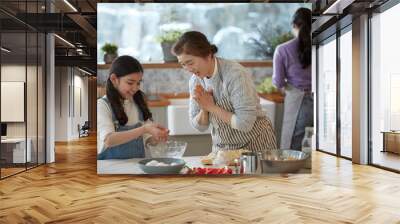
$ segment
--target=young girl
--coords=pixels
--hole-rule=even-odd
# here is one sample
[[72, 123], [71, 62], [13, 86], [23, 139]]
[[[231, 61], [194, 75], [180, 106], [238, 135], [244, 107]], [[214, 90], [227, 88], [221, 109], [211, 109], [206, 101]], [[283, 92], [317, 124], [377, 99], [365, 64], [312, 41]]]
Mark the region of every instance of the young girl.
[[98, 141], [98, 154], [97, 158], [100, 160], [109, 159], [118, 159], [141, 158], [145, 156], [144, 143], [149, 143], [154, 144], [160, 141], [165, 141], [168, 136], [168, 130], [161, 126], [151, 122], [152, 115], [144, 98], [144, 94], [139, 88], [142, 81], [143, 73], [143, 69], [140, 63], [134, 58], [130, 56], [119, 56], [112, 64], [106, 86], [106, 95], [99, 99], [97, 103]]

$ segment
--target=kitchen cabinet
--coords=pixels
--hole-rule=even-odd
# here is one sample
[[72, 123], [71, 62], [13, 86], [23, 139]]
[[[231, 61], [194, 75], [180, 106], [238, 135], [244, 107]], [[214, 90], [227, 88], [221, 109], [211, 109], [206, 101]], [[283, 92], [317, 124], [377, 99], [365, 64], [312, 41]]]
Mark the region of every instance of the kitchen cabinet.
[[400, 132], [391, 131], [389, 132], [382, 132], [383, 134], [383, 151], [381, 152], [390, 152], [400, 154]]

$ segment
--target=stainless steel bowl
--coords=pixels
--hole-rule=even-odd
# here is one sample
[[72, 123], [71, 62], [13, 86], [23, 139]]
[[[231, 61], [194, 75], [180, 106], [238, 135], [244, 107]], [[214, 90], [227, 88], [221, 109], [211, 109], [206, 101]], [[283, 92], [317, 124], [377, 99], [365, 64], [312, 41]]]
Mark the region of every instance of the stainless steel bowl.
[[305, 152], [298, 151], [286, 149], [282, 150], [278, 149], [279, 150], [269, 150], [258, 154], [260, 162], [261, 168], [261, 173], [297, 173], [301, 169], [305, 167], [305, 163], [308, 156]]

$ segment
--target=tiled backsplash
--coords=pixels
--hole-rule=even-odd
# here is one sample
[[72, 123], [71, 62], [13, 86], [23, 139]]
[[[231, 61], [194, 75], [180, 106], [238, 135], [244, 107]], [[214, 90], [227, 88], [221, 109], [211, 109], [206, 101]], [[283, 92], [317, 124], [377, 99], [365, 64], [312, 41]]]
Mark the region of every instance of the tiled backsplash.
[[[171, 93], [188, 92], [188, 85], [191, 74], [180, 68], [167, 68], [163, 69], [160, 68], [156, 69], [145, 69], [144, 73], [142, 89], [145, 93]], [[257, 86], [264, 78], [272, 75], [272, 67], [250, 67], [252, 68], [247, 68], [252, 76], [253, 80]], [[104, 85], [108, 77], [108, 70], [102, 69], [98, 69], [97, 75], [97, 79], [98, 85]]]

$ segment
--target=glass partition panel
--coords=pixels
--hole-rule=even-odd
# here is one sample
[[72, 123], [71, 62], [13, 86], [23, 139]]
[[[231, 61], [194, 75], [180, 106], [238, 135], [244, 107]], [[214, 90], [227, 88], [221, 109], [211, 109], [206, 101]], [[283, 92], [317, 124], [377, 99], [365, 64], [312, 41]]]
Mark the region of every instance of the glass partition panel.
[[371, 119], [372, 123], [371, 127], [372, 143], [372, 163], [378, 165], [397, 170], [400, 170], [400, 102], [399, 98], [400, 94], [400, 66], [398, 54], [400, 51], [400, 46], [398, 43], [400, 36], [399, 32], [392, 27], [398, 27], [398, 21], [400, 21], [400, 4], [399, 4], [382, 13], [374, 15], [371, 20], [372, 37], [371, 38], [372, 43], [371, 56], [372, 63], [371, 86]]
[[37, 107], [38, 111], [38, 137], [37, 135], [38, 141], [37, 145], [38, 147], [38, 164], [42, 164], [45, 163], [45, 152], [46, 154], [45, 147], [45, 96], [46, 90], [45, 92], [46, 87], [45, 82], [45, 72], [46, 58], [45, 45], [46, 43], [45, 34], [39, 33], [38, 38], [39, 36], [38, 47], [38, 74], [37, 78], [38, 86], [38, 103]]
[[27, 88], [26, 100], [27, 106], [26, 111], [27, 109], [27, 150], [31, 152], [27, 154], [31, 157], [30, 158], [27, 164], [28, 168], [36, 166], [38, 162], [38, 156], [37, 131], [38, 123], [37, 114], [38, 116], [37, 110], [38, 98], [37, 94], [38, 88], [37, 84], [38, 68], [37, 63], [38, 65], [38, 36], [36, 32], [27, 32], [27, 47], [28, 51], [27, 60], [28, 58], [27, 67], [27, 80], [26, 84]]
[[342, 35], [340, 38], [340, 128], [341, 126], [340, 138], [341, 146], [340, 145], [341, 155], [352, 159], [352, 34], [351, 30]]
[[336, 93], [337, 95], [336, 86], [336, 39], [335, 39], [325, 44], [321, 45], [318, 49], [318, 119], [318, 149], [324, 151], [336, 154]]
[[2, 178], [22, 171], [26, 169], [26, 161], [30, 162], [31, 151], [27, 151], [26, 136], [25, 99], [27, 66], [26, 65], [26, 32], [3, 32], [1, 35], [1, 43], [2, 47], [1, 54], [1, 104], [0, 108], [1, 112], [1, 122], [4, 128], [1, 141], [1, 154], [2, 168], [1, 172]]

